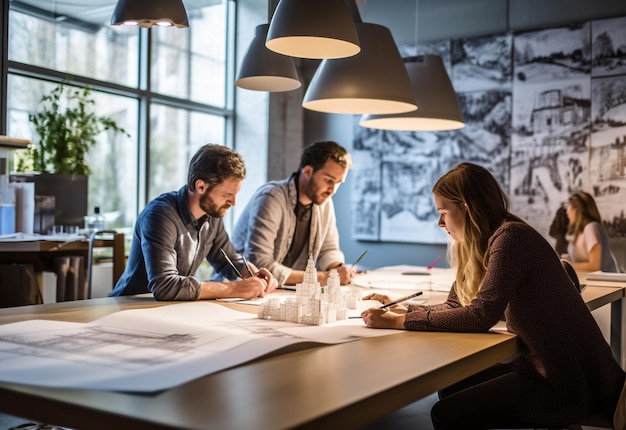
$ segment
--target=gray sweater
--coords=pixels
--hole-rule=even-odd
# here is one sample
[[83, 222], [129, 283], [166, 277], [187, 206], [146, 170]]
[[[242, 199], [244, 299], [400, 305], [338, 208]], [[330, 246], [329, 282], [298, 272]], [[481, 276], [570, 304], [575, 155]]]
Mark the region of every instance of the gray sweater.
[[[296, 224], [295, 208], [297, 201], [297, 192], [294, 179], [294, 174], [285, 180], [268, 182], [259, 188], [249, 202], [237, 222], [232, 239], [236, 249], [258, 267], [265, 267], [270, 270], [281, 286], [293, 270], [304, 270], [306, 266], [306, 254], [291, 267], [287, 267], [281, 264], [288, 252], [294, 235]], [[319, 205], [313, 204], [309, 242], [309, 249], [318, 270], [326, 270], [333, 261], [345, 262], [345, 258], [339, 247], [339, 238], [332, 198]]]

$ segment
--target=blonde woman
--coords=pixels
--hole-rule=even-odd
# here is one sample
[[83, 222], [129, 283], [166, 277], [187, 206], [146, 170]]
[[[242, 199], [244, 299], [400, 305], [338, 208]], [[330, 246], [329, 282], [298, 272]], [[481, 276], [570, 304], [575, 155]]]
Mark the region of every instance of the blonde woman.
[[[395, 306], [388, 310], [373, 308], [361, 313], [366, 325], [375, 328], [392, 328], [422, 331], [487, 332], [504, 316], [508, 330], [518, 336], [522, 351], [514, 361], [491, 368], [440, 392], [440, 400], [432, 407], [431, 416], [435, 430], [552, 427], [567, 426], [597, 409], [613, 411], [625, 379], [624, 372], [614, 358], [595, 321], [561, 264], [559, 257], [548, 242], [537, 231], [508, 211], [508, 200], [495, 178], [485, 169], [472, 163], [461, 163], [438, 180], [433, 189], [434, 199], [439, 216], [439, 225], [450, 235], [452, 242], [449, 252], [450, 265], [456, 269], [456, 280], [445, 303], [431, 306]], [[391, 301], [388, 296], [373, 294], [365, 297], [387, 303]]]
[[601, 270], [607, 272], [617, 272], [611, 253], [609, 237], [601, 221], [600, 213], [592, 196], [588, 193], [581, 191], [571, 195], [568, 201], [567, 210], [567, 215], [569, 222], [568, 232], [572, 237], [569, 245], [567, 254], [562, 254], [562, 258], [568, 260], [576, 270], [589, 271]]

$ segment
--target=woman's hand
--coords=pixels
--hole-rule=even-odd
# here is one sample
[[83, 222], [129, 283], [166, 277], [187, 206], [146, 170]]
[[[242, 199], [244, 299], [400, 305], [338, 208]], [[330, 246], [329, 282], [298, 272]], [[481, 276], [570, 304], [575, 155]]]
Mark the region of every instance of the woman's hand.
[[362, 312], [361, 315], [367, 327], [373, 328], [392, 329], [404, 329], [405, 315], [379, 308], [371, 308]]
[[380, 302], [384, 305], [392, 302], [393, 301], [389, 296], [381, 294], [376, 293], [372, 293], [363, 297], [362, 300], [376, 300]]
[[[376, 300], [380, 302], [385, 305], [393, 301], [389, 296], [381, 294], [373, 293], [363, 297], [362, 300]], [[386, 309], [395, 313], [400, 314], [405, 314], [407, 310], [403, 305], [398, 304], [392, 306]]]

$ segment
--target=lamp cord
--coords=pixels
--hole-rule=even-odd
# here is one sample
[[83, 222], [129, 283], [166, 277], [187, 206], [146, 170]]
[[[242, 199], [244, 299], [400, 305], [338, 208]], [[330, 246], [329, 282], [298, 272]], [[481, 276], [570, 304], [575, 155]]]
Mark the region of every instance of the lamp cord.
[[419, 30], [419, 0], [415, 0], [415, 20], [414, 33], [415, 31], [414, 38], [416, 51], [418, 50], [417, 49], [419, 33], [418, 28]]

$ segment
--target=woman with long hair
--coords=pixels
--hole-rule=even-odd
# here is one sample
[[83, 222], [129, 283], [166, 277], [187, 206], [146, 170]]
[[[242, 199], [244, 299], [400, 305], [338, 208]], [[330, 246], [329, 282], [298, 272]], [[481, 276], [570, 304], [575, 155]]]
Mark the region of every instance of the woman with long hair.
[[594, 271], [601, 270], [607, 272], [616, 272], [617, 268], [612, 257], [608, 235], [602, 223], [600, 213], [592, 196], [588, 193], [580, 191], [570, 195], [567, 206], [567, 216], [569, 221], [568, 234], [572, 236], [567, 253], [560, 256], [569, 261], [575, 270]]
[[[445, 229], [452, 240], [448, 255], [451, 266], [456, 270], [456, 279], [445, 303], [433, 305], [396, 305], [388, 309], [372, 308], [361, 313], [366, 325], [373, 328], [391, 328], [422, 331], [487, 332], [504, 317], [508, 331], [517, 335], [521, 352], [512, 362], [499, 365], [458, 383], [440, 392], [440, 400], [432, 407], [431, 416], [435, 429], [461, 429], [522, 428], [566, 426], [597, 410], [614, 411], [626, 375], [616, 361], [596, 322], [562, 266], [558, 256], [542, 235], [508, 210], [509, 199], [489, 171], [473, 163], [461, 163], [440, 178], [433, 187], [434, 199], [439, 216], [439, 226]], [[363, 298], [389, 303], [391, 299], [384, 295], [372, 294]]]

